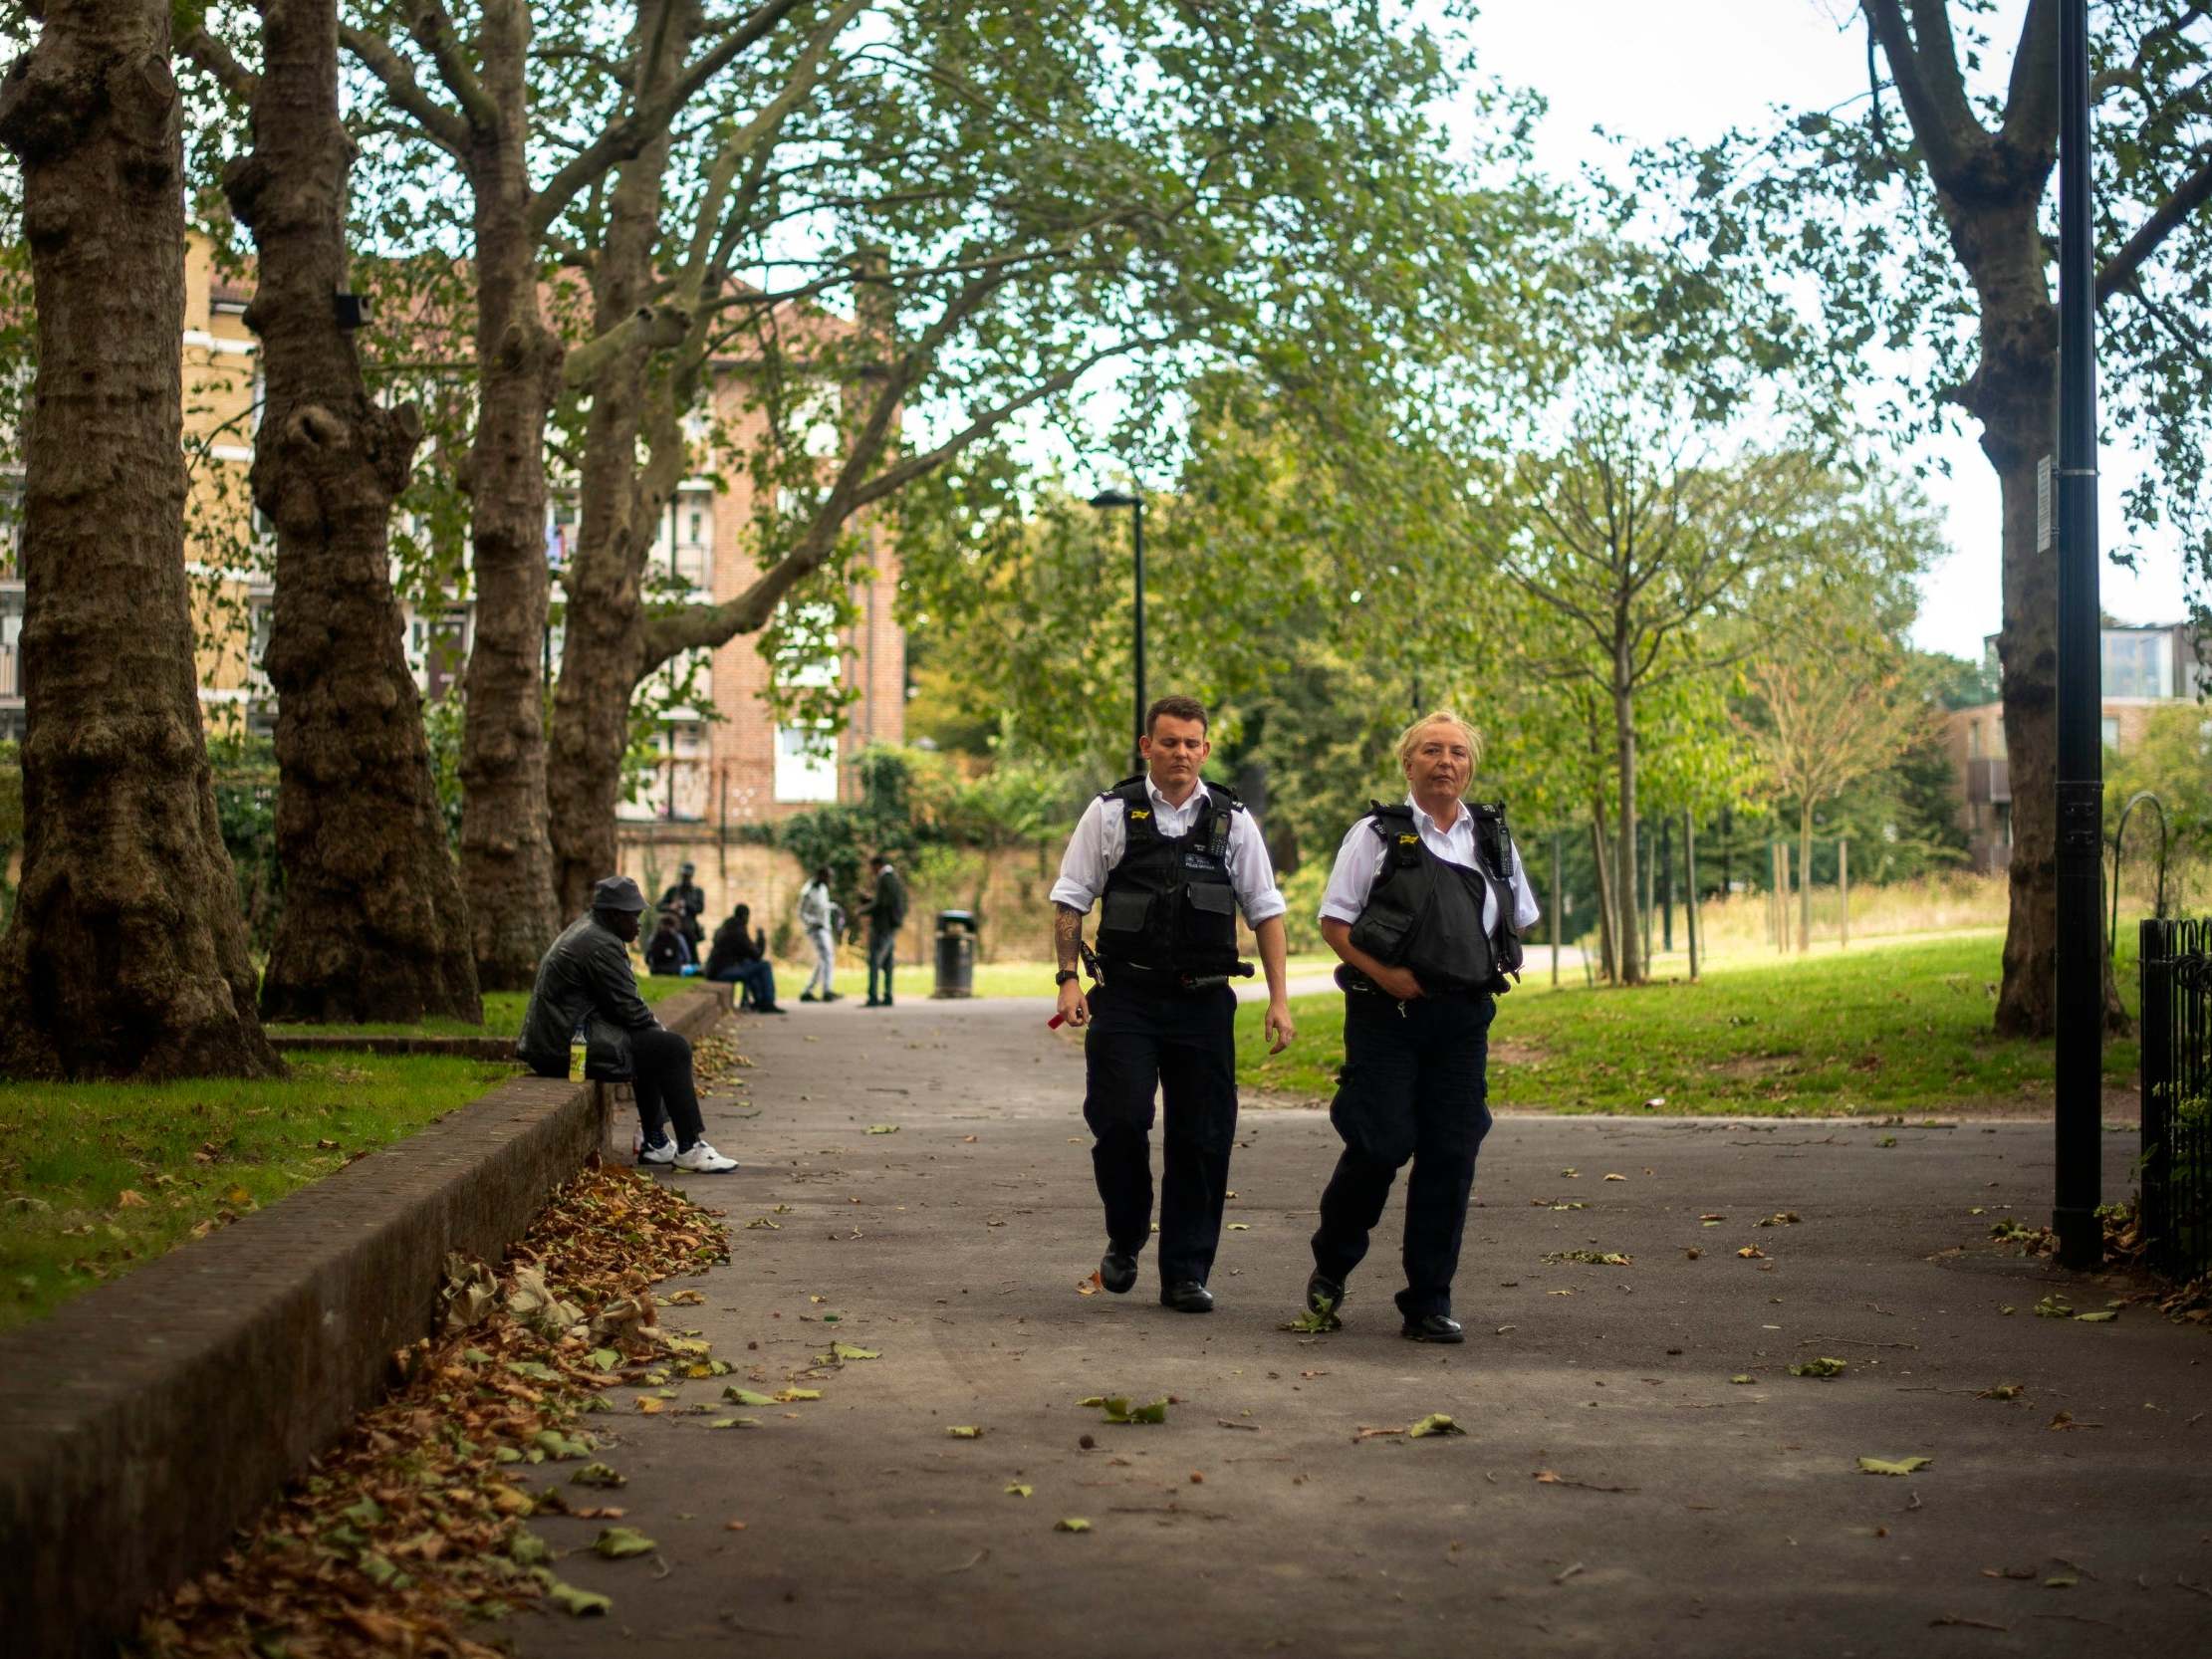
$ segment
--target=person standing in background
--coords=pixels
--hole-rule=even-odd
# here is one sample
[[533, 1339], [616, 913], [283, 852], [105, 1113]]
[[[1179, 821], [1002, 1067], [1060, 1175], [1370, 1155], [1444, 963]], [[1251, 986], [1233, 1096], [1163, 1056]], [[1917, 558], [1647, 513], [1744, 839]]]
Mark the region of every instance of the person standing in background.
[[818, 865], [799, 896], [798, 915], [801, 926], [817, 955], [813, 976], [799, 998], [801, 1002], [830, 1002], [842, 999], [833, 989], [837, 924], [839, 909], [831, 896], [830, 871], [827, 865]]
[[[877, 852], [870, 861], [876, 875], [875, 886], [864, 907], [869, 926], [867, 947], [868, 989], [865, 1008], [892, 1007], [892, 976], [897, 932], [905, 917], [907, 901], [905, 889], [887, 853]], [[878, 973], [880, 977], [881, 995], [877, 995]]]

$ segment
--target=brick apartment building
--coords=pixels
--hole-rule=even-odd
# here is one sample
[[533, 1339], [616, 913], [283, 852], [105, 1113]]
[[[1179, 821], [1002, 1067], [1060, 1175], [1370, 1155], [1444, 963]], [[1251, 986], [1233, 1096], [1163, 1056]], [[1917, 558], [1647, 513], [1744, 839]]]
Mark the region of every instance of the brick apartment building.
[[[2100, 631], [2101, 722], [2104, 747], [2121, 752], [2140, 740], [2153, 710], [2162, 705], [2200, 698], [2212, 687], [2212, 672], [2198, 654], [2193, 630], [2185, 623], [2107, 626]], [[1957, 784], [1960, 823], [1968, 837], [1971, 866], [1982, 873], [2008, 866], [2012, 843], [2010, 779], [2001, 702], [1949, 712], [1945, 720], [1945, 740]], [[1984, 640], [1987, 660], [1996, 662], [1996, 635]]]
[[[841, 633], [836, 660], [818, 666], [856, 691], [845, 728], [834, 740], [779, 726], [763, 700], [770, 670], [753, 636], [740, 636], [712, 652], [694, 680], [697, 703], [670, 709], [661, 724], [659, 757], [620, 814], [623, 871], [664, 885], [689, 858], [716, 909], [755, 892], [775, 904], [797, 890], [790, 859], [732, 845], [738, 830], [850, 795], [853, 758], [869, 743], [903, 741], [906, 674], [904, 635], [893, 611], [898, 577], [895, 550], [876, 524], [862, 519], [868, 574], [853, 591], [854, 623]], [[272, 585], [239, 551], [256, 532], [245, 480], [259, 400], [256, 341], [242, 319], [251, 293], [224, 281], [197, 240], [187, 258], [183, 357], [186, 430], [196, 443], [186, 559], [194, 577], [201, 704], [210, 733], [274, 731], [275, 697], [259, 666], [273, 607]], [[651, 560], [659, 578], [709, 603], [738, 595], [757, 574], [746, 467], [730, 465], [727, 488], [704, 476], [686, 480], [664, 514]], [[405, 606], [405, 652], [425, 698], [456, 694], [470, 645], [470, 605]], [[21, 739], [24, 715], [20, 673], [24, 589], [15, 553], [15, 516], [0, 500], [0, 740]], [[712, 382], [717, 417], [743, 441], [758, 417], [745, 408], [745, 384], [733, 364]], [[577, 503], [557, 490], [548, 525], [548, 559], [558, 572], [575, 533]], [[806, 439], [811, 453], [832, 459], [839, 439], [830, 408], [820, 407]], [[548, 660], [558, 669], [562, 641], [557, 628], [547, 638]]]

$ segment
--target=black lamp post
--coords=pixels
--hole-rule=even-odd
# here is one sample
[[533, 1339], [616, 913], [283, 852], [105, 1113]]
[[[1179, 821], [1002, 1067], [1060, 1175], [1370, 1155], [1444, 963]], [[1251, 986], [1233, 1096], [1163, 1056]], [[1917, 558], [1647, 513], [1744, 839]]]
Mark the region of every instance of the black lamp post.
[[[2056, 474], [2058, 606], [2056, 894], [2055, 1228], [2064, 1266], [2091, 1268], [2101, 1260], [2101, 1231], [2095, 1212], [2100, 1196], [2100, 1103], [2104, 957], [2100, 954], [2101, 775], [2094, 350], [2094, 254], [2091, 217], [2087, 0], [2061, 0], [2059, 21], [2061, 249], [2060, 256], [2059, 432]], [[2053, 517], [2039, 512], [2039, 547], [2049, 548]], [[2039, 497], [2048, 502], [2052, 480], [2048, 458]]]
[[[1133, 573], [1133, 630], [1134, 734], [1139, 743], [1144, 735], [1145, 694], [1143, 503], [1140, 495], [1110, 489], [1102, 491], [1091, 498], [1091, 505], [1102, 510], [1126, 508], [1132, 511]], [[1141, 748], [1135, 748], [1137, 770], [1142, 771], [1144, 764]]]

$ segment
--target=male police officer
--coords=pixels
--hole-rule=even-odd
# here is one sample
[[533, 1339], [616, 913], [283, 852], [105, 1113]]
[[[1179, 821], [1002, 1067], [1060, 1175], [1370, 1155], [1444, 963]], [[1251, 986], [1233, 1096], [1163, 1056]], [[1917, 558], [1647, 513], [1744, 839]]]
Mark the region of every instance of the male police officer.
[[[1239, 905], [1254, 930], [1270, 993], [1265, 1026], [1276, 1054], [1296, 1035], [1286, 990], [1284, 909], [1264, 843], [1248, 813], [1227, 791], [1199, 779], [1209, 748], [1206, 710], [1191, 697], [1166, 697], [1150, 706], [1140, 747], [1148, 773], [1121, 782], [1092, 803], [1074, 830], [1054, 889], [1060, 1014], [1088, 1032], [1086, 1119], [1095, 1137], [1094, 1172], [1105, 1207], [1108, 1246], [1099, 1269], [1104, 1288], [1118, 1295], [1132, 1288], [1151, 1223], [1153, 1192], [1148, 1139], [1157, 1089], [1165, 1108], [1159, 1261], [1162, 1304], [1186, 1312], [1210, 1312], [1214, 1302], [1206, 1284], [1217, 1246], [1237, 1112], [1231, 977], [1251, 971], [1237, 959], [1236, 914]], [[1104, 894], [1097, 944], [1104, 970], [1088, 999], [1077, 983], [1083, 919]]]
[[1411, 1160], [1403, 1252], [1406, 1285], [1396, 1298], [1407, 1339], [1457, 1343], [1464, 1333], [1451, 1314], [1451, 1297], [1478, 1147], [1492, 1121], [1485, 1102], [1487, 1035], [1506, 976], [1520, 967], [1519, 935], [1537, 919], [1538, 907], [1498, 808], [1471, 808], [1462, 801], [1481, 751], [1476, 733], [1455, 715], [1438, 711], [1407, 728], [1395, 751], [1410, 790], [1404, 806], [1375, 808], [1352, 827], [1341, 846], [1320, 911], [1323, 936], [1342, 961], [1337, 977], [1346, 994], [1345, 1064], [1331, 1118], [1346, 1145], [1323, 1197], [1306, 1302], [1311, 1312], [1333, 1323], [1349, 1277], [1364, 1256], [1397, 1170]]

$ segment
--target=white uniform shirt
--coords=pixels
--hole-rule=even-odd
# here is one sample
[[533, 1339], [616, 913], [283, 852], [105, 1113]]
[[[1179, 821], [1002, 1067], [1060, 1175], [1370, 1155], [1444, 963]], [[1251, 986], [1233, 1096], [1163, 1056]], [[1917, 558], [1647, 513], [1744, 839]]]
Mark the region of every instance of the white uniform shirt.
[[[1108, 873], [1119, 863], [1126, 849], [1125, 806], [1118, 798], [1094, 798], [1080, 820], [1065, 852], [1058, 880], [1050, 892], [1051, 902], [1087, 914], [1106, 886]], [[1225, 854], [1228, 877], [1247, 922], [1254, 927], [1287, 911], [1287, 904], [1276, 885], [1267, 849], [1249, 812], [1232, 813]], [[1179, 807], [1170, 805], [1147, 777], [1145, 786], [1152, 804], [1156, 829], [1164, 838], [1187, 833], [1209, 792], [1201, 782]]]
[[[1343, 839], [1319, 911], [1321, 918], [1356, 922], [1389, 853], [1389, 842], [1374, 832], [1370, 815], [1355, 822]], [[1415, 826], [1426, 847], [1441, 859], [1467, 868], [1478, 868], [1473, 816], [1463, 804], [1449, 830], [1443, 828], [1408, 796]], [[1541, 914], [1515, 844], [1512, 850], [1511, 883], [1514, 895], [1514, 930], [1524, 935]], [[1484, 931], [1495, 934], [1498, 918], [1498, 902], [1494, 885], [1484, 882]]]

